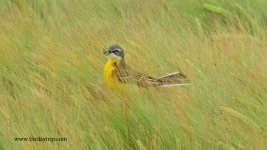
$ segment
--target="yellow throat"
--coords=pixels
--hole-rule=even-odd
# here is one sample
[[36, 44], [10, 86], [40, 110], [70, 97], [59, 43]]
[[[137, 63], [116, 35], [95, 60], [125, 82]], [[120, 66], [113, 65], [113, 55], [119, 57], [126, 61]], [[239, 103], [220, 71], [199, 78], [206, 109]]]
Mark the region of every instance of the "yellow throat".
[[121, 59], [115, 58], [109, 58], [109, 59], [105, 65], [104, 70], [104, 80], [105, 84], [111, 88], [112, 89], [119, 90], [123, 90], [123, 84], [119, 81], [117, 76], [116, 71], [118, 68], [117, 69], [116, 64], [119, 65], [121, 61]]

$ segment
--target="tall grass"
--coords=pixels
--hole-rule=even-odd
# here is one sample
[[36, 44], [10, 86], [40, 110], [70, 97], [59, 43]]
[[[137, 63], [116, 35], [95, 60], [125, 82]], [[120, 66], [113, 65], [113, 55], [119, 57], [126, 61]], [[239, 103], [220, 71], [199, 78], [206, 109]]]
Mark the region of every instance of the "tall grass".
[[[188, 1], [174, 0], [165, 1], [161, 0], [152, 1], [130, 0], [126, 1], [120, 0], [109, 1], [101, 0], [60, 1], [50, 0], [45, 1], [17, 0], [1, 0], [0, 5], [0, 127], [0, 149], [258, 149], [267, 149], [267, 143], [267, 35], [267, 17], [266, 12], [267, 2], [259, 0], [240, 0], [230, 1], [192, 0]], [[190, 86], [153, 89], [140, 89], [130, 86], [127, 94], [122, 95], [110, 90], [103, 84], [102, 73], [106, 59], [102, 53], [102, 49], [114, 43], [119, 43], [125, 48], [126, 61], [134, 69], [156, 77], [175, 71], [181, 71], [188, 76], [192, 83]], [[67, 142], [15, 142], [14, 137], [67, 137]]]

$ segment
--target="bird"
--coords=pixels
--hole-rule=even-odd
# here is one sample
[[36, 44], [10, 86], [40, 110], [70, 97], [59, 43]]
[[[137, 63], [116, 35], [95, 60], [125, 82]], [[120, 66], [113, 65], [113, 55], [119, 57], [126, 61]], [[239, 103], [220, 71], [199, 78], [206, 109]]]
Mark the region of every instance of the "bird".
[[162, 87], [179, 86], [186, 85], [190, 84], [188, 78], [183, 74], [179, 72], [174, 72], [163, 76], [158, 78], [155, 78], [145, 74], [138, 72], [134, 70], [126, 64], [124, 52], [124, 50], [121, 46], [117, 44], [112, 44], [108, 49], [104, 49], [103, 52], [107, 57], [108, 55], [108, 60], [105, 65], [103, 75], [104, 73], [104, 81], [107, 86], [113, 89], [119, 89], [123, 90], [127, 84], [134, 84], [138, 86], [139, 87], [147, 88], [152, 87]]

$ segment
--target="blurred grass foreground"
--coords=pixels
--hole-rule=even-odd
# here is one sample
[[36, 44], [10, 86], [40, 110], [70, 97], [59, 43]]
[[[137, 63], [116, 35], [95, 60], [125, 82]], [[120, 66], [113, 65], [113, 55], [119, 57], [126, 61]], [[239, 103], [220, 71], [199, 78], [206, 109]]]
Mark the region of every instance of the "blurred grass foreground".
[[[181, 149], [213, 149], [226, 150], [235, 149], [245, 150], [249, 149], [262, 150], [267, 150], [267, 1], [261, 0], [146, 0], [63, 0], [0, 0], [0, 149], [90, 149], [94, 150], [103, 149], [109, 150], [114, 149], [138, 149], [142, 150]], [[191, 86], [154, 89], [144, 89], [132, 88], [128, 94], [123, 96], [109, 90], [103, 83], [103, 69], [106, 59], [102, 53], [102, 49], [114, 43], [118, 43], [125, 47], [127, 64], [136, 70], [156, 77], [176, 71], [180, 71], [187, 75], [191, 82]], [[67, 138], [67, 141], [17, 141], [13, 138], [28, 138], [30, 137]]]

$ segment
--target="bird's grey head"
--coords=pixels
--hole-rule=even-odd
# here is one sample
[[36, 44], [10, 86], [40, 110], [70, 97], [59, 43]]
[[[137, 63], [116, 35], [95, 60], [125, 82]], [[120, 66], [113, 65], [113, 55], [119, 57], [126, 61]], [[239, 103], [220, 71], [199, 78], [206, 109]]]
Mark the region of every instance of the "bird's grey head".
[[122, 47], [117, 44], [115, 44], [111, 45], [107, 50], [104, 50], [104, 54], [110, 57], [111, 58], [123, 59], [124, 57], [124, 51]]

